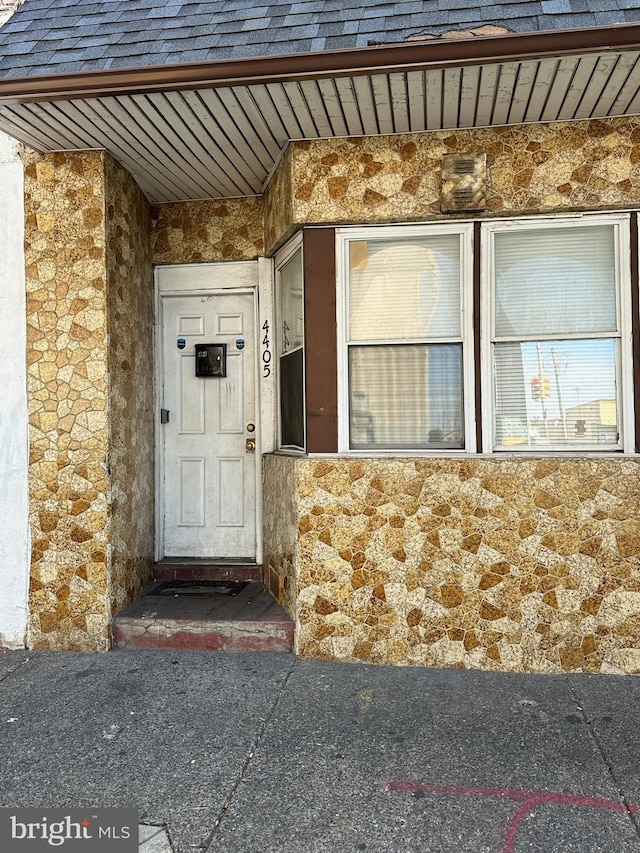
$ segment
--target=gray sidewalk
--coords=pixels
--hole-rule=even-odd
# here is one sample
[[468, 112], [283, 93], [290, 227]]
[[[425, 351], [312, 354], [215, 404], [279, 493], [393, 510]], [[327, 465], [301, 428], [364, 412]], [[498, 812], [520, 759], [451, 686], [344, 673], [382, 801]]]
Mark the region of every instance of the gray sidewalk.
[[164, 853], [170, 840], [177, 853], [200, 850], [212, 853], [348, 853], [480, 853], [640, 851], [640, 678], [609, 676], [543, 676], [382, 667], [301, 661], [288, 654], [133, 651], [102, 654], [10, 652], [0, 653], [0, 806], [126, 806], [138, 808], [142, 824], [141, 852]]

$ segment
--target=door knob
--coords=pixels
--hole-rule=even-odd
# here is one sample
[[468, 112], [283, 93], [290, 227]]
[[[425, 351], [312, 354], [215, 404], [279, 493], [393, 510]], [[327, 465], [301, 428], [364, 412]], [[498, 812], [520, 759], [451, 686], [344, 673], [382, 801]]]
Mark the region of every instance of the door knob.
[[246, 439], [246, 451], [249, 452], [254, 452], [255, 450], [255, 440], [251, 438], [247, 438], [249, 439]]

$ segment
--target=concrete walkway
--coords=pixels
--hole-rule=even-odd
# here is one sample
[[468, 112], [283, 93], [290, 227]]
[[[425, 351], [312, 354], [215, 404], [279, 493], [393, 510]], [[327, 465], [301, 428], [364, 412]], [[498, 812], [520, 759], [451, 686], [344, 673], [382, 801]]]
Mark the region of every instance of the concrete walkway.
[[565, 853], [640, 852], [640, 678], [610, 676], [543, 676], [382, 667], [301, 661], [288, 654], [228, 653], [122, 650], [103, 654], [10, 652], [0, 653], [0, 806], [72, 807], [136, 807], [142, 824], [140, 849], [149, 853], [208, 851], [212, 853], [406, 853]]

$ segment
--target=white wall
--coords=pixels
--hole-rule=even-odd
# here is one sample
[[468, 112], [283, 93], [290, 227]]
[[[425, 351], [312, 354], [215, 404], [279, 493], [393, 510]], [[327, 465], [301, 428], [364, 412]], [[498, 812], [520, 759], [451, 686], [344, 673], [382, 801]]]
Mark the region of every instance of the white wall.
[[0, 357], [0, 648], [19, 648], [25, 646], [27, 629], [30, 550], [28, 515], [28, 421], [26, 383], [26, 344], [23, 171], [18, 144], [0, 132], [0, 343], [2, 350]]
[[24, 0], [0, 0], [0, 26], [5, 23], [12, 15], [16, 8], [24, 2]]

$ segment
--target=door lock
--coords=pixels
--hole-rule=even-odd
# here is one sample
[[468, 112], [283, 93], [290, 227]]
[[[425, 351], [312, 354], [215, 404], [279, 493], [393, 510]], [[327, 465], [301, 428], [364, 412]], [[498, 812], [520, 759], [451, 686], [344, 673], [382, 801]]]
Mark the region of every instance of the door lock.
[[249, 452], [254, 452], [256, 444], [254, 439], [250, 438], [246, 439], [246, 451]]
[[248, 423], [246, 427], [246, 428], [249, 433], [253, 433], [255, 430], [255, 425], [252, 423]]

